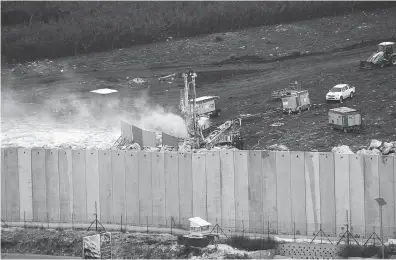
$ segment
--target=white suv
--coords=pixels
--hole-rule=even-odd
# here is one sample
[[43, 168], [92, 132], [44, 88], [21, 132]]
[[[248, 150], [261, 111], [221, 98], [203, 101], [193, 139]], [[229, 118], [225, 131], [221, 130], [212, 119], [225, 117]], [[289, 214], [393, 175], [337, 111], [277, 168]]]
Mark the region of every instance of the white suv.
[[353, 98], [353, 97], [355, 93], [355, 87], [348, 84], [338, 84], [332, 88], [326, 95], [326, 101], [333, 101], [331, 100], [339, 101], [342, 103], [344, 99], [349, 98]]

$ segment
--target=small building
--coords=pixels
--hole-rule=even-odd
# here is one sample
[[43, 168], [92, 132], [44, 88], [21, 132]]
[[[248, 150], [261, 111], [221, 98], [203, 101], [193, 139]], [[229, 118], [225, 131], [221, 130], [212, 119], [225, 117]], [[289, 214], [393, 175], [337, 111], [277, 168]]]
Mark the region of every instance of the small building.
[[310, 102], [309, 93], [307, 90], [292, 90], [288, 92], [281, 98], [282, 100], [282, 108], [284, 113], [291, 113], [300, 112], [304, 110], [309, 110], [310, 106]]
[[[220, 111], [222, 110], [217, 108], [217, 103], [216, 101], [220, 98], [217, 96], [204, 96], [195, 99], [196, 107], [196, 113], [199, 115], [208, 115], [209, 117], [213, 117], [218, 116]], [[191, 106], [193, 105], [193, 101], [191, 98], [189, 101], [189, 105]]]
[[194, 218], [189, 218], [190, 224], [190, 236], [199, 237], [210, 235], [211, 229], [210, 231], [210, 226], [212, 226], [212, 224], [206, 221], [199, 217], [192, 217]]
[[345, 107], [341, 107], [337, 108], [334, 108], [329, 110], [328, 115], [329, 120], [329, 124], [332, 125], [333, 129], [338, 129], [342, 130], [346, 132], [349, 130], [353, 130], [360, 127], [361, 123], [361, 115], [358, 110]]

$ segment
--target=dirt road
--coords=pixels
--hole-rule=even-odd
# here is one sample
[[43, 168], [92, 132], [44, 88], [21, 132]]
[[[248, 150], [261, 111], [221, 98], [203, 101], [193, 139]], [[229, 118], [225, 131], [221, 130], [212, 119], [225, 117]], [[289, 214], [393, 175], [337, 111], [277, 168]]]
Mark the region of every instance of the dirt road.
[[[135, 47], [129, 49], [49, 61], [30, 63], [2, 69], [2, 146], [46, 146], [55, 147], [70, 143], [86, 146], [105, 147], [111, 145], [119, 136], [119, 119], [132, 121], [144, 114], [141, 109], [146, 109], [143, 117], [153, 113], [147, 107], [159, 104], [167, 110], [174, 110], [179, 102], [179, 87], [183, 84], [181, 79], [170, 84], [158, 82], [158, 76], [186, 71], [190, 65], [197, 73], [198, 96], [217, 95], [221, 97], [220, 106], [223, 111], [216, 123], [241, 115], [251, 115], [243, 120], [243, 133], [247, 149], [262, 149], [273, 144], [283, 144], [294, 150], [308, 151], [312, 150], [329, 151], [333, 146], [344, 144], [356, 149], [368, 145], [370, 139], [396, 140], [396, 113], [395, 66], [377, 70], [363, 71], [358, 69], [359, 60], [365, 60], [376, 48], [376, 43], [392, 35], [389, 24], [378, 20], [396, 21], [396, 9], [389, 10], [302, 22], [290, 25], [282, 25], [254, 28], [244, 31], [221, 34], [225, 40], [220, 43], [213, 42], [214, 35]], [[361, 133], [342, 133], [332, 130], [327, 124], [327, 110], [340, 104], [325, 104], [325, 93], [337, 83], [349, 83], [356, 86], [356, 97], [352, 100], [347, 100], [341, 105], [362, 110], [365, 126]], [[303, 88], [308, 90], [314, 107], [311, 111], [297, 115], [285, 116], [275, 110], [282, 105], [269, 99], [273, 90], [286, 87], [291, 80], [300, 80]], [[102, 103], [91, 103], [98, 98], [88, 94], [91, 89], [109, 87], [119, 90], [118, 96], [108, 100], [105, 108]], [[276, 62], [264, 62], [289, 53], [296, 49], [304, 53], [318, 53], [320, 54], [287, 59]], [[235, 64], [215, 65], [220, 61], [226, 60], [231, 55], [250, 58]], [[162, 120], [166, 114], [157, 113], [149, 119], [158, 125], [171, 124], [171, 120]], [[142, 78], [147, 82], [139, 85], [130, 81], [136, 77]], [[135, 98], [149, 96], [148, 104]], [[275, 122], [284, 123], [279, 127], [270, 127]], [[60, 97], [68, 97], [62, 106]], [[363, 41], [370, 41], [366, 46], [358, 44]], [[65, 107], [65, 112], [53, 112]], [[320, 24], [327, 24], [325, 31]]]

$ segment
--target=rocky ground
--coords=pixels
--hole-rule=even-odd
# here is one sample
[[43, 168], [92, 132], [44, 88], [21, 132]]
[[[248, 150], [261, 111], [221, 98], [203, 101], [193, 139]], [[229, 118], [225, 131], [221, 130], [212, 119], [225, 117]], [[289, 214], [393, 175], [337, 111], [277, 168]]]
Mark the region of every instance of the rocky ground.
[[[215, 243], [202, 248], [182, 245], [181, 240], [176, 236], [168, 234], [117, 232], [112, 232], [112, 259], [119, 259], [232, 259], [279, 259], [291, 257], [276, 255], [281, 252], [275, 249], [276, 245], [273, 241], [269, 244], [266, 239], [262, 240], [255, 240], [238, 237], [227, 241], [222, 239]], [[2, 250], [2, 256], [15, 253], [20, 256], [27, 254], [48, 255], [70, 257], [82, 257], [82, 239], [86, 236], [95, 235], [94, 231], [77, 230], [45, 229], [2, 228], [1, 244]], [[370, 246], [365, 248], [357, 246], [346, 247], [345, 245], [340, 245], [336, 249], [337, 258], [362, 258], [358, 256], [373, 258], [377, 258], [378, 247], [376, 248]], [[386, 243], [387, 247], [385, 257], [395, 259], [396, 255], [396, 246]], [[303, 243], [289, 239], [274, 238], [281, 243], [291, 243], [296, 246], [307, 246], [310, 239]], [[324, 243], [323, 245], [318, 244], [314, 247], [328, 249], [332, 245]], [[301, 255], [302, 251], [297, 254]]]
[[[197, 96], [212, 95], [220, 96], [221, 115], [214, 123], [219, 123], [238, 116], [242, 117], [242, 131], [247, 149], [264, 149], [274, 145], [284, 145], [287, 149], [305, 151], [329, 151], [335, 146], [346, 145], [353, 151], [370, 144], [371, 139], [390, 142], [396, 139], [396, 92], [394, 85], [396, 78], [395, 67], [388, 67], [376, 70], [359, 70], [359, 60], [365, 60], [374, 51], [378, 42], [391, 40], [395, 32], [391, 25], [396, 23], [396, 8], [392, 9], [271, 26], [259, 27], [241, 31], [177, 40], [102, 53], [73, 57], [50, 61], [39, 61], [13, 66], [2, 66], [2, 146], [43, 147], [110, 148], [119, 136], [120, 119], [139, 124], [155, 130], [173, 129], [183, 133], [183, 124], [171, 113], [177, 106], [180, 98], [179, 87], [183, 84], [181, 80], [169, 83], [158, 83], [158, 76], [184, 72], [190, 65], [197, 73]], [[356, 87], [356, 96], [351, 100], [347, 99], [342, 105], [360, 110], [363, 118], [363, 128], [360, 132], [349, 133], [333, 130], [328, 124], [327, 111], [342, 104], [325, 102], [325, 93], [337, 83], [350, 83]], [[313, 108], [309, 111], [294, 115], [283, 115], [279, 110], [281, 103], [271, 100], [271, 91], [285, 88], [293, 80], [300, 81], [303, 88], [309, 91]], [[119, 97], [106, 101], [106, 107], [91, 104], [95, 97], [88, 95], [91, 89], [110, 87], [118, 90]], [[59, 112], [59, 100], [66, 97], [66, 112]], [[146, 80], [144, 84], [134, 82], [134, 77]], [[145, 103], [136, 99], [143, 96]]]
[[[205, 248], [190, 248], [178, 244], [178, 237], [168, 234], [153, 234], [112, 232], [112, 249], [113, 259], [175, 259], [198, 258], [212, 259], [233, 258], [248, 258], [253, 252], [235, 249], [225, 244], [211, 245]], [[24, 253], [63, 256], [73, 256], [80, 257], [82, 253], [82, 238], [96, 233], [92, 231], [90, 232], [78, 230], [52, 230], [36, 229], [8, 228], [2, 230], [1, 247], [2, 245], [2, 253]]]

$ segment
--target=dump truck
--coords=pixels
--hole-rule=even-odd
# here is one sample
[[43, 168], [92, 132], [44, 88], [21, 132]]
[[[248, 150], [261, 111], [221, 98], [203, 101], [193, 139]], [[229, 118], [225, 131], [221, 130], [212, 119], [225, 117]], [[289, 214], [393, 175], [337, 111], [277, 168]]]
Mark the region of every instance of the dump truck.
[[335, 129], [341, 130], [345, 132], [357, 130], [361, 127], [361, 115], [358, 110], [345, 107], [341, 107], [337, 108], [334, 108], [329, 110], [328, 115], [329, 120], [329, 124]]
[[310, 103], [309, 92], [306, 90], [294, 90], [287, 92], [285, 96], [283, 97], [282, 98], [282, 107], [283, 113], [289, 113], [287, 114], [295, 113], [299, 113], [304, 110], [309, 110], [311, 105]]
[[377, 51], [370, 56], [366, 61], [360, 61], [360, 68], [369, 69], [373, 68], [374, 67], [384, 67], [388, 65], [391, 65], [396, 66], [396, 46], [395, 42], [383, 42], [379, 44], [378, 45]]

